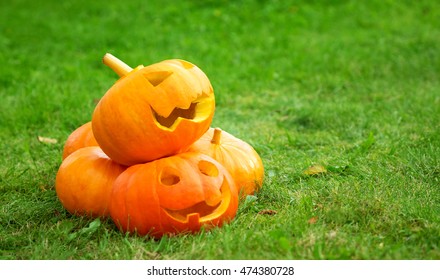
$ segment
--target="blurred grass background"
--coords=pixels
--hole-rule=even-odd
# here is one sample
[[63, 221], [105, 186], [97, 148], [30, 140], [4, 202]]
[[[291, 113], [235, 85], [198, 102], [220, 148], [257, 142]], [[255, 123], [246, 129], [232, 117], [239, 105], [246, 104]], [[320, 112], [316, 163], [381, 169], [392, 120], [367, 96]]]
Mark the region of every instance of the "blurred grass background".
[[[317, 1], [266, 1], [262, 0], [220, 1], [15, 1], [0, 1], [0, 259], [440, 259], [440, 132], [440, 4], [435, 1]], [[117, 79], [116, 75], [101, 63], [101, 58], [108, 51], [133, 66], [151, 64], [168, 58], [181, 58], [195, 63], [208, 75], [215, 90], [217, 106], [213, 124], [252, 144], [262, 157], [267, 172], [262, 192], [242, 202], [236, 218], [230, 225], [209, 232], [153, 240], [123, 235], [107, 220], [97, 221], [70, 216], [57, 200], [54, 183], [65, 139], [77, 127], [90, 120], [95, 103]], [[329, 172], [319, 176], [307, 176], [302, 172], [312, 165], [323, 165]], [[38, 135], [58, 139], [58, 144], [40, 143]], [[265, 215], [263, 210], [274, 210], [276, 215]]]

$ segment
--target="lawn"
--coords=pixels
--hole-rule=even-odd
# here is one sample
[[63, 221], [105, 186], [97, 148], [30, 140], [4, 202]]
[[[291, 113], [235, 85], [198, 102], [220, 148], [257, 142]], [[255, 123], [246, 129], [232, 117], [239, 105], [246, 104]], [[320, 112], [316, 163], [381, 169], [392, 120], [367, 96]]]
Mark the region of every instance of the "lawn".
[[[254, 0], [232, 1], [37, 1], [15, 0], [1, 6], [0, 15], [0, 259], [440, 259], [440, 4], [436, 1], [317, 1], [274, 1]], [[101, 60], [108, 51], [134, 67], [140, 64], [147, 65], [170, 58], [180, 58], [193, 62], [207, 74], [215, 90], [216, 109], [212, 126], [219, 127], [251, 144], [262, 158], [265, 168], [265, 180], [261, 191], [241, 201], [237, 215], [230, 224], [205, 232], [154, 239], [121, 234], [110, 220], [72, 216], [63, 207], [57, 197], [54, 184], [65, 140], [73, 130], [89, 120], [97, 102], [118, 78]], [[56, 144], [39, 141], [38, 136], [56, 139]], [[310, 167], [327, 171], [310, 174]]]

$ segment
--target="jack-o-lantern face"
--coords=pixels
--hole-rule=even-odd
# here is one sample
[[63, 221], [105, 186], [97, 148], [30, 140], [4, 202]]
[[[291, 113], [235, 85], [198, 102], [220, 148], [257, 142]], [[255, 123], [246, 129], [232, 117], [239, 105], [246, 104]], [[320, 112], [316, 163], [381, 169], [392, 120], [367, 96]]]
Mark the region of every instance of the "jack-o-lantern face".
[[114, 183], [110, 209], [111, 216], [116, 225], [124, 232], [135, 232], [140, 235], [149, 234], [158, 238], [164, 234], [172, 234], [189, 231], [195, 232], [200, 230], [202, 226], [208, 228], [221, 225], [233, 219], [236, 213], [238, 205], [238, 197], [234, 181], [224, 167], [211, 158], [200, 153], [183, 153], [178, 155], [153, 161], [148, 163], [131, 166], [122, 173]]
[[100, 146], [109, 157], [122, 164], [129, 165], [151, 161], [163, 157], [175, 154], [183, 151], [203, 134], [209, 127], [213, 117], [215, 108], [215, 100], [212, 87], [206, 75], [196, 66], [191, 63], [178, 59], [168, 60], [145, 67], [140, 66], [129, 72], [115, 83], [107, 92], [96, 106], [92, 119], [92, 126], [95, 137]]
[[209, 156], [221, 163], [229, 172], [233, 178], [237, 188], [241, 196], [251, 195], [262, 187], [264, 176], [264, 168], [263, 163], [259, 155], [250, 144], [218, 128], [210, 128], [205, 134], [192, 145], [190, 147], [188, 151], [195, 152], [200, 152]]
[[143, 87], [151, 94], [145, 95], [146, 100], [150, 106], [156, 125], [161, 126], [165, 129], [172, 129], [180, 123], [183, 119], [194, 120], [205, 117], [207, 108], [212, 110], [213, 90], [211, 85], [205, 74], [197, 67], [191, 63], [181, 60], [176, 59], [165, 61], [145, 67], [138, 74], [142, 74], [148, 82]]

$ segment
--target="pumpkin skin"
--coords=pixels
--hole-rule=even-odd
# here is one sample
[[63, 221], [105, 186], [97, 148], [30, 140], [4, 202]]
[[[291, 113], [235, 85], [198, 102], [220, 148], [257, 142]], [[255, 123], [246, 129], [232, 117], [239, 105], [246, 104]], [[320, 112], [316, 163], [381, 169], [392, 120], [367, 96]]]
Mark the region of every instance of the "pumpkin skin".
[[191, 63], [183, 60], [174, 59], [164, 61], [145, 67], [139, 66], [120, 78], [105, 94], [95, 108], [92, 118], [92, 128], [96, 139], [103, 151], [112, 159], [127, 166], [151, 161], [159, 158], [176, 154], [184, 151], [209, 128], [214, 114], [215, 106], [214, 92], [210, 82], [206, 76], [198, 67]]
[[238, 197], [234, 182], [227, 171], [218, 162], [207, 156], [200, 153], [183, 153], [143, 164], [134, 165], [128, 168], [118, 177], [113, 186], [113, 191], [110, 206], [110, 212], [112, 219], [119, 229], [124, 232], [136, 233], [140, 235], [148, 235], [159, 238], [165, 234], [170, 235], [187, 232], [197, 232], [203, 227], [208, 229], [214, 226], [220, 226], [235, 217], [238, 205]]
[[192, 145], [190, 147], [188, 151], [195, 152], [201, 152], [215, 159], [227, 169], [233, 178], [241, 197], [248, 195], [252, 195], [262, 187], [264, 176], [264, 168], [263, 163], [260, 157], [253, 147], [244, 141], [218, 128], [210, 128], [203, 136]]
[[69, 135], [65, 143], [62, 155], [62, 161], [69, 155], [75, 151], [81, 148], [91, 146], [99, 146], [93, 134], [91, 122], [87, 122], [76, 129]]
[[109, 215], [108, 205], [111, 197], [112, 185], [115, 179], [127, 168], [113, 161], [97, 146], [92, 146], [79, 149], [68, 156], [61, 164], [56, 176], [56, 193], [63, 206], [72, 214], [82, 216], [80, 215], [95, 217]]

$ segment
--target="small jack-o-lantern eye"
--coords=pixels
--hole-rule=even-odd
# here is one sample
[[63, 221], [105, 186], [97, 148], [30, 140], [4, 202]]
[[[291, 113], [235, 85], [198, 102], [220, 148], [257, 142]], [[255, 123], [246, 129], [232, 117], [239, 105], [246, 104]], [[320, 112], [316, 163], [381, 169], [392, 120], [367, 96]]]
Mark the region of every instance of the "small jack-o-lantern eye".
[[219, 171], [217, 167], [212, 163], [208, 161], [202, 160], [198, 163], [198, 167], [201, 173], [207, 176], [213, 177], [217, 177], [219, 175]]
[[191, 63], [183, 60], [178, 60], [182, 65], [185, 69], [190, 69], [194, 67], [194, 64]]
[[179, 183], [180, 181], [180, 176], [175, 173], [178, 173], [174, 170], [170, 168], [164, 168], [160, 176], [160, 181], [163, 185], [168, 186], [173, 186]]
[[156, 72], [148, 72], [143, 74], [144, 77], [155, 87], [162, 83], [165, 80], [174, 73], [170, 71], [158, 71]]

